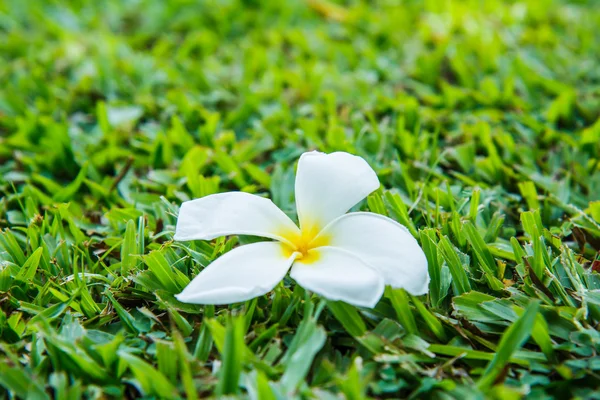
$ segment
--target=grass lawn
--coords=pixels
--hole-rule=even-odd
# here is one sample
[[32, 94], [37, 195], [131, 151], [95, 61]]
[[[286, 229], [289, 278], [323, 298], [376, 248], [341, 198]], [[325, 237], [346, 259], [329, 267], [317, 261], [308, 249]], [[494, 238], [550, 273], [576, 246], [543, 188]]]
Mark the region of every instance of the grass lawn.
[[[600, 398], [600, 226], [600, 8], [595, 0], [444, 1], [392, 0], [377, 2], [309, 0], [44, 1], [0, 0], [0, 399], [162, 398], [343, 399], [383, 398], [494, 399]], [[215, 307], [181, 303], [174, 298], [208, 263], [237, 246], [257, 239], [233, 236], [209, 241], [177, 242], [172, 239], [181, 202], [229, 190], [265, 195], [295, 220], [294, 179], [297, 160], [303, 152], [316, 149], [323, 152], [344, 151], [363, 157], [376, 171], [382, 186], [356, 208], [389, 216], [407, 227], [426, 253], [431, 280], [428, 295], [414, 297], [401, 289], [388, 290], [373, 310], [330, 301], [304, 290], [287, 276], [271, 293], [243, 303]]]

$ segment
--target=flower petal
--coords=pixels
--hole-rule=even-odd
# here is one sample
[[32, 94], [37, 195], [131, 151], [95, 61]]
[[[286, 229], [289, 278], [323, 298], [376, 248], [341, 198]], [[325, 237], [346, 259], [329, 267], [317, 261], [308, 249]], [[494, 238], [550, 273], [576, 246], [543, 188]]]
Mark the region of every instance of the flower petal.
[[344, 215], [331, 223], [317, 236], [316, 241], [326, 238], [328, 246], [344, 249], [354, 254], [366, 263], [380, 271], [385, 279], [385, 283], [395, 288], [402, 288], [414, 295], [426, 294], [428, 290], [429, 278], [427, 260], [423, 251], [417, 242], [405, 227], [393, 220], [379, 214], [364, 212], [357, 212]]
[[321, 247], [310, 251], [309, 262], [302, 263], [302, 259], [295, 261], [290, 274], [301, 286], [318, 294], [330, 300], [340, 300], [353, 305], [367, 307], [374, 307], [377, 303], [384, 291], [384, 281], [379, 272], [345, 250], [329, 247]]
[[243, 192], [230, 192], [211, 195], [183, 203], [180, 209], [174, 239], [179, 241], [196, 240], [208, 240], [227, 235], [249, 235], [265, 237], [287, 242], [283, 235], [299, 232], [298, 228], [287, 215], [276, 206], [271, 200], [255, 195]]
[[300, 225], [304, 231], [318, 231], [334, 219], [342, 215], [380, 186], [377, 176], [373, 170], [363, 158], [343, 152], [337, 152], [329, 154], [314, 151], [305, 153], [301, 156], [298, 164], [295, 187], [296, 203]]
[[199, 304], [226, 304], [245, 301], [265, 294], [272, 290], [283, 278], [293, 262], [296, 255], [286, 256], [283, 244], [275, 242], [259, 242], [236, 248], [226, 253], [201, 271], [180, 294], [175, 296], [180, 302]]

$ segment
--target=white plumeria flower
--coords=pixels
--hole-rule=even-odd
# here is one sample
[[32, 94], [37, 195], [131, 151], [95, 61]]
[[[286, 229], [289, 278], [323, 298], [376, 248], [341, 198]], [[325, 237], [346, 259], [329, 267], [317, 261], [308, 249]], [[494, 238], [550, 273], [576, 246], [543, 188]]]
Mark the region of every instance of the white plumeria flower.
[[300, 228], [269, 199], [242, 192], [233, 192], [211, 195], [183, 203], [180, 210], [174, 239], [182, 241], [197, 240], [208, 240], [227, 235], [254, 235], [276, 240], [243, 245], [228, 252], [209, 265], [176, 297], [181, 302], [201, 304], [224, 304], [240, 302], [268, 293], [280, 282], [291, 268], [290, 276], [301, 286], [330, 300], [340, 300], [356, 306], [374, 307], [382, 295], [385, 285], [404, 289], [415, 296], [428, 292], [429, 277], [426, 257], [416, 241], [404, 226], [382, 215], [365, 212], [346, 212], [380, 186], [377, 175], [363, 158], [342, 152], [327, 154], [314, 151], [305, 153], [299, 159], [295, 185], [296, 205]]

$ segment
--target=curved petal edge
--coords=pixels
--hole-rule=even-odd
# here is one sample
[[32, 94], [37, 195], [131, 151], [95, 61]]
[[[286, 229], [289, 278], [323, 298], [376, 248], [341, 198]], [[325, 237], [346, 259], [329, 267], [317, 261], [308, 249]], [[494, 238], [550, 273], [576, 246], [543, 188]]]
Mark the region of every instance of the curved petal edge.
[[295, 186], [296, 203], [301, 229], [317, 232], [324, 227], [331, 221], [343, 214], [380, 186], [378, 178], [375, 172], [363, 158], [343, 152], [336, 152], [328, 154], [315, 151], [303, 153], [298, 163]]
[[414, 295], [421, 295], [427, 293], [430, 280], [426, 256], [416, 240], [404, 226], [389, 218], [378, 214], [365, 212], [357, 212], [344, 215], [329, 224], [314, 240], [321, 240], [325, 237], [329, 246], [346, 250], [382, 273], [386, 283], [394, 288], [402, 288]]
[[384, 292], [384, 280], [379, 271], [365, 263], [347, 251], [331, 247], [321, 247], [313, 250], [315, 254], [308, 263], [303, 263], [302, 259], [296, 260], [289, 275], [301, 286], [330, 300], [340, 300], [352, 305], [371, 308], [375, 306]]
[[200, 240], [210, 240], [221, 236], [234, 235], [248, 235], [264, 237], [285, 242], [289, 241], [283, 236], [299, 232], [298, 228], [291, 219], [270, 200], [259, 196], [243, 192], [231, 192], [211, 195], [182, 203], [179, 213], [174, 239], [179, 241]]
[[177, 299], [182, 302], [198, 304], [227, 304], [245, 301], [265, 294], [272, 290], [284, 277], [294, 261], [296, 254], [287, 257], [282, 243], [273, 242], [259, 242], [238, 247], [224, 254], [200, 272], [180, 294], [176, 295]]

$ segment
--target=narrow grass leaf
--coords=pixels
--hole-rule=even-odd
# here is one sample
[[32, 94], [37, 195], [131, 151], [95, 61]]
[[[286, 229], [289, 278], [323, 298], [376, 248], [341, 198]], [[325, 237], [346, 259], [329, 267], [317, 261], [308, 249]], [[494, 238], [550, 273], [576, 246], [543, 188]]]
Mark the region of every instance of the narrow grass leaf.
[[324, 329], [316, 324], [315, 320], [311, 318], [305, 318], [299, 326], [287, 352], [281, 362], [285, 367], [285, 371], [280, 381], [283, 388], [289, 393], [293, 392], [304, 380], [313, 362], [314, 358], [324, 345], [327, 335]]
[[494, 358], [491, 360], [477, 384], [480, 389], [484, 389], [493, 385], [503, 369], [510, 360], [510, 358], [515, 351], [521, 348], [530, 336], [536, 322], [536, 318], [539, 308], [539, 302], [534, 301], [527, 307], [523, 313], [504, 333], [500, 341]]
[[467, 273], [460, 260], [454, 248], [446, 236], [441, 236], [438, 246], [449, 268], [452, 279], [453, 290], [456, 295], [460, 295], [471, 290], [471, 285]]
[[173, 294], [180, 293], [183, 288], [177, 282], [177, 278], [175, 273], [170, 266], [161, 251], [154, 251], [143, 257], [144, 261], [148, 267], [148, 268], [164, 289]]
[[150, 396], [158, 396], [161, 398], [173, 398], [177, 397], [177, 392], [175, 388], [164, 375], [142, 359], [125, 351], [119, 351], [118, 353], [119, 357], [125, 361], [135, 377], [140, 386], [143, 395]]
[[221, 353], [223, 362], [219, 371], [219, 380], [216, 389], [217, 396], [236, 395], [239, 391], [239, 385], [242, 368], [244, 361], [244, 353], [245, 349], [244, 338], [244, 318], [237, 317], [228, 319], [227, 325], [225, 329], [225, 339]]
[[121, 276], [127, 276], [134, 268], [136, 263], [137, 257], [136, 257], [138, 246], [136, 242], [136, 229], [134, 220], [129, 220], [127, 223], [125, 232], [121, 248]]
[[365, 324], [360, 314], [355, 307], [340, 301], [328, 301], [327, 306], [332, 313], [350, 335], [356, 338], [364, 335], [367, 329]]
[[44, 249], [40, 247], [35, 250], [29, 257], [25, 263], [22, 267], [15, 279], [22, 281], [32, 281], [34, 278], [38, 267], [40, 263], [40, 259]]
[[385, 295], [389, 298], [396, 313], [398, 320], [407, 332], [413, 334], [418, 334], [418, 330], [416, 321], [409, 303], [409, 295], [402, 289], [392, 289], [391, 287], [387, 286], [385, 290]]
[[0, 363], [0, 385], [5, 388], [8, 394], [12, 394], [22, 398], [41, 400], [50, 399], [47, 393], [45, 393], [43, 385], [39, 384], [34, 377], [27, 374], [21, 369], [16, 366], [10, 364], [9, 360], [2, 360]]
[[126, 329], [130, 332], [136, 335], [140, 333], [138, 329], [135, 324], [135, 320], [128, 311], [123, 308], [121, 304], [118, 302], [110, 291], [106, 290], [104, 294], [109, 300], [114, 308], [121, 322]]
[[490, 251], [475, 227], [470, 221], [465, 221], [463, 228], [468, 240], [472, 247], [479, 264], [485, 272], [485, 273], [489, 275], [489, 279], [493, 290], [499, 290], [503, 288], [502, 283], [497, 279], [502, 277], [497, 277], [498, 271], [498, 267]]
[[425, 322], [428, 327], [436, 337], [439, 341], [446, 342], [448, 338], [442, 323], [417, 297], [411, 295], [411, 300], [418, 312], [421, 317]]

